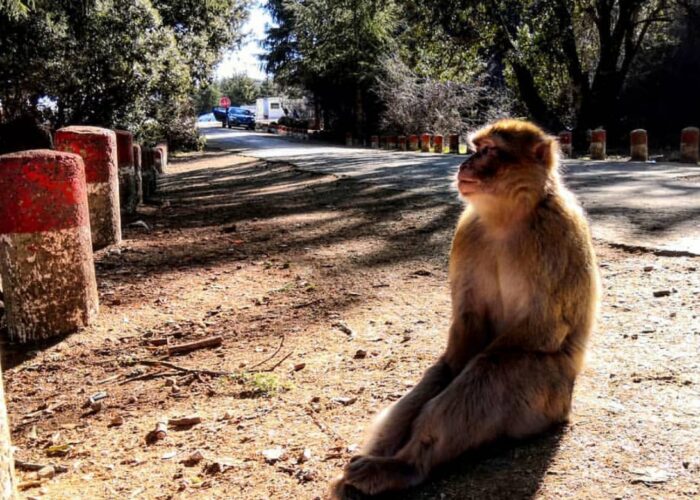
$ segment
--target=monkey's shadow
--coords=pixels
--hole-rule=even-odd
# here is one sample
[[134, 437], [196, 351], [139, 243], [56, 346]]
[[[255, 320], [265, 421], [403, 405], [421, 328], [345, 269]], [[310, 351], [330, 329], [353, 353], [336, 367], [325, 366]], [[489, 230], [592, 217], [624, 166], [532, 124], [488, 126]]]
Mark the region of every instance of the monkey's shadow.
[[424, 484], [406, 491], [385, 494], [371, 497], [355, 492], [346, 495], [345, 500], [405, 500], [452, 499], [456, 500], [479, 499], [524, 499], [533, 498], [538, 491], [567, 429], [567, 425], [560, 425], [539, 436], [524, 440], [505, 440], [492, 443], [474, 451], [466, 453], [456, 460], [437, 469]]

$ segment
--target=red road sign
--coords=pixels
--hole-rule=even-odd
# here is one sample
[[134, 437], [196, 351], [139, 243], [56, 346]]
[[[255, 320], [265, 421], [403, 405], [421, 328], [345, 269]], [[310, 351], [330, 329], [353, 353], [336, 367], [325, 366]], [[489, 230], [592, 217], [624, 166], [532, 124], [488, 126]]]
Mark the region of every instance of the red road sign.
[[228, 107], [231, 105], [231, 101], [230, 100], [227, 96], [224, 96], [220, 98], [219, 102], [219, 106], [222, 107]]

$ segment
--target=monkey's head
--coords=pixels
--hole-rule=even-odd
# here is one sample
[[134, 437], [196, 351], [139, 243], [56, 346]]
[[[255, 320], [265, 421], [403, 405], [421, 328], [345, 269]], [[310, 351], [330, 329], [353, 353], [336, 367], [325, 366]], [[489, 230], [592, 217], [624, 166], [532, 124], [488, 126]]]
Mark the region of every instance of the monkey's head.
[[504, 119], [484, 127], [473, 134], [470, 138], [470, 146], [474, 152], [460, 166], [457, 178], [457, 184], [460, 195], [477, 205], [507, 202], [528, 202], [535, 203], [544, 196], [549, 186], [558, 179], [558, 149], [556, 139], [548, 135], [537, 126], [524, 120]]

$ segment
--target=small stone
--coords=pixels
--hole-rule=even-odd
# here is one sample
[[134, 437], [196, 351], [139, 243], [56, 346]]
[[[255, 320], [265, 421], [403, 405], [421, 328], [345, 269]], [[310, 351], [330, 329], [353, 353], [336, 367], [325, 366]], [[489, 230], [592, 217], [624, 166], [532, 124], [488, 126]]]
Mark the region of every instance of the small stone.
[[125, 420], [124, 420], [123, 416], [119, 415], [115, 416], [110, 420], [109, 427], [117, 427], [123, 425]]
[[340, 404], [344, 406], [348, 406], [351, 405], [357, 401], [357, 397], [336, 397], [338, 398], [333, 398], [332, 401]]
[[294, 366], [294, 371], [298, 371], [302, 370], [306, 367], [306, 363], [299, 363], [295, 365]]
[[366, 358], [367, 354], [366, 350], [358, 349], [354, 355], [354, 359], [362, 359]]
[[297, 459], [297, 462], [301, 464], [302, 463], [308, 462], [311, 458], [312, 455], [310, 449], [306, 448], [302, 452]]
[[191, 467], [197, 464], [205, 458], [203, 454], [200, 450], [196, 450], [189, 455], [189, 456], [185, 458], [182, 462], [185, 466]]
[[267, 449], [262, 451], [263, 456], [264, 456], [267, 463], [273, 464], [280, 460], [285, 454], [285, 450], [282, 447], [278, 446], [273, 448]]
[[653, 292], [653, 296], [657, 298], [662, 297], [668, 296], [672, 293], [671, 292], [670, 290], [657, 290]]
[[655, 268], [655, 266], [651, 265], [646, 265], [648, 266], [644, 266], [643, 270], [645, 271], [643, 272], [650, 272], [654, 270]]
[[52, 465], [48, 465], [44, 467], [37, 471], [37, 477], [43, 479], [49, 479], [54, 477], [56, 473], [55, 467]]

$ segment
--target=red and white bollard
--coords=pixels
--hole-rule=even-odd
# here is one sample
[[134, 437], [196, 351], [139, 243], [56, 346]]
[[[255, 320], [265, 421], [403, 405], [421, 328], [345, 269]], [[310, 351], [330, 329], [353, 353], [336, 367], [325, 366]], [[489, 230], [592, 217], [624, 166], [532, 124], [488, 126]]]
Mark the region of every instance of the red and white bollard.
[[379, 147], [379, 136], [375, 135], [372, 135], [370, 138], [370, 144], [372, 149], [378, 149]]
[[161, 168], [159, 171], [162, 173], [166, 172], [168, 165], [168, 146], [166, 142], [161, 142], [155, 145], [156, 150], [160, 150], [161, 154], [160, 153], [161, 163]]
[[408, 149], [411, 151], [418, 151], [419, 149], [419, 138], [417, 135], [413, 134], [408, 136]]
[[387, 148], [391, 150], [393, 150], [397, 149], [397, 136], [389, 136], [388, 139], [388, 143]]
[[120, 203], [120, 207], [122, 211], [129, 214], [134, 213], [137, 205], [136, 186], [133, 143], [133, 135], [129, 132], [125, 130], [114, 130], [117, 142], [117, 151]]
[[697, 163], [699, 156], [700, 128], [692, 127], [687, 127], [682, 130], [680, 151], [681, 155], [681, 161], [685, 163]]
[[388, 147], [388, 137], [386, 136], [381, 136], [380, 139], [380, 148], [383, 149], [387, 149]]
[[630, 134], [630, 155], [632, 161], [648, 161], [648, 140], [647, 131], [642, 129], [635, 129]]
[[558, 137], [561, 153], [567, 158], [571, 158], [572, 154], [572, 131], [563, 131], [559, 133]]
[[591, 131], [590, 154], [592, 160], [604, 160], [606, 157], [606, 131], [603, 129], [596, 129]]
[[406, 136], [401, 135], [399, 136], [398, 137], [398, 146], [399, 150], [404, 151], [408, 150], [407, 149]]
[[425, 133], [421, 135], [421, 151], [424, 152], [430, 152], [431, 142], [431, 134], [427, 133]]
[[93, 260], [87, 190], [84, 163], [78, 155], [50, 150], [32, 150], [0, 156], [0, 241], [0, 262], [9, 335], [12, 340], [22, 342], [37, 341], [73, 332], [91, 322], [98, 313], [98, 299]]
[[143, 201], [143, 186], [142, 163], [142, 159], [141, 146], [137, 144], [133, 144], [134, 171], [135, 169], [135, 198], [136, 206], [142, 205]]
[[433, 136], [433, 142], [434, 152], [437, 153], [443, 153], [444, 149], [443, 148], [443, 136], [439, 134], [437, 134]]
[[154, 164], [154, 148], [144, 147], [141, 151], [142, 188], [144, 201], [150, 201], [155, 193], [157, 184], [157, 175]]
[[97, 127], [81, 126], [70, 126], [58, 130], [55, 135], [55, 146], [57, 150], [77, 153], [82, 157], [85, 168], [85, 176], [87, 184], [88, 201], [93, 248], [98, 249], [121, 242], [121, 220], [120, 215], [116, 136], [113, 131]]
[[450, 134], [448, 137], [448, 142], [449, 152], [452, 154], [459, 154], [459, 135], [457, 134]]
[[352, 146], [352, 135], [349, 131], [345, 136], [345, 145], [348, 146]]

